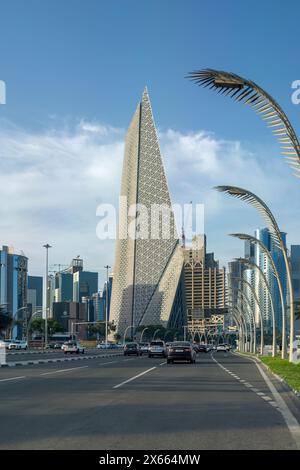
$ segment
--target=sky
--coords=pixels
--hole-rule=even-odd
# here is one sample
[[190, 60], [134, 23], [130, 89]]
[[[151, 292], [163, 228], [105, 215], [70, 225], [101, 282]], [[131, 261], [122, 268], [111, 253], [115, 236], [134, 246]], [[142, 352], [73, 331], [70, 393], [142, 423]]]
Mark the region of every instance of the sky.
[[77, 255], [83, 256], [85, 269], [98, 270], [101, 279], [105, 279], [105, 265], [114, 263], [114, 241], [99, 240], [96, 235], [97, 218], [96, 209], [100, 203], [116, 203], [119, 195], [125, 133], [146, 84], [149, 91], [173, 203], [196, 202], [205, 204], [205, 229], [209, 251], [214, 251], [221, 264], [244, 253], [241, 241], [231, 239], [227, 234], [234, 232], [252, 233], [264, 224], [252, 208], [212, 190], [215, 185], [235, 185], [247, 188], [264, 199], [275, 215], [282, 231], [288, 232], [288, 244], [300, 244], [299, 196], [300, 183], [280, 155], [280, 149], [273, 136], [253, 111], [227, 98], [198, 87], [184, 77], [190, 72], [208, 67], [230, 71], [253, 80], [268, 91], [283, 107], [296, 131], [300, 132], [300, 106], [292, 103], [292, 82], [300, 79], [298, 62], [300, 5], [298, 1], [252, 0], [251, 5], [241, 1], [211, 2], [196, 0], [0, 0], [0, 79], [6, 83], [6, 105], [0, 105], [0, 245], [14, 246], [17, 252], [21, 250], [29, 257], [29, 274], [43, 275], [45, 262], [44, 243], [51, 243], [50, 266], [57, 264], [67, 265]]

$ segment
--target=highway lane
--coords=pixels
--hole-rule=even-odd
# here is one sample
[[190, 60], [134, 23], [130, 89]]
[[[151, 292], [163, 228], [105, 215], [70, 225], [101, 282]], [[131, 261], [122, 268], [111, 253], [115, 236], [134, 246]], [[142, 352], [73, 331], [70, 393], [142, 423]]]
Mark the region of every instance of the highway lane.
[[249, 383], [257, 390], [263, 390], [264, 395], [270, 394], [264, 381], [255, 364], [243, 358], [218, 352], [214, 359], [208, 354], [197, 355], [197, 365], [183, 364], [168, 365], [160, 358], [131, 358], [118, 357], [68, 363], [48, 364], [0, 370], [0, 449], [6, 449], [182, 449], [296, 449], [296, 444], [279, 409], [253, 391], [231, 374]]

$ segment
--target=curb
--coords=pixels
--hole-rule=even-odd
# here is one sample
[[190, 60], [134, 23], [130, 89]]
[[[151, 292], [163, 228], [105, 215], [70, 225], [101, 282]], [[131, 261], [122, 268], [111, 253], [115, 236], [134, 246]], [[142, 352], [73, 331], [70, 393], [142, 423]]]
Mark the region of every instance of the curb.
[[285, 384], [289, 389], [291, 391], [299, 398], [300, 398], [300, 392], [292, 388], [290, 384], [287, 383], [285, 379], [284, 379], [280, 376], [271, 370], [270, 367], [263, 362], [262, 363], [261, 359], [256, 356], [249, 356], [246, 354], [241, 354], [236, 352], [233, 354], [236, 354], [240, 356], [241, 357], [246, 357], [254, 360], [258, 362], [272, 375], [279, 381]]
[[113, 355], [98, 355], [79, 357], [64, 358], [52, 359], [38, 360], [34, 362], [32, 361], [12, 362], [8, 362], [4, 364], [0, 364], [0, 368], [5, 367], [13, 367], [26, 365], [35, 365], [53, 363], [66, 362], [82, 360], [97, 359], [104, 358], [119, 357], [124, 355], [122, 354], [115, 354]]

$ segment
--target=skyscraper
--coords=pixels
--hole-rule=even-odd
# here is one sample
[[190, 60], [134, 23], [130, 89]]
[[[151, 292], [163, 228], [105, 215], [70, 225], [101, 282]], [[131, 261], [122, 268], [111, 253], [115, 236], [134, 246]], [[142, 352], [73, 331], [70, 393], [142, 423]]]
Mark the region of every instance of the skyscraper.
[[28, 291], [27, 302], [31, 305], [32, 313], [36, 311], [38, 309], [36, 308], [42, 309], [43, 303], [43, 277], [41, 276], [28, 276]]
[[203, 332], [208, 325], [214, 325], [216, 329], [218, 322], [224, 323], [224, 316], [227, 311], [226, 301], [225, 268], [219, 268], [219, 263], [214, 258], [214, 253], [206, 253], [206, 235], [198, 235], [193, 238], [191, 247], [183, 249], [184, 257], [185, 296], [187, 312], [187, 323], [189, 331], [194, 332], [198, 331]]
[[[245, 242], [245, 257], [259, 266], [265, 275], [271, 290], [274, 306], [276, 322], [278, 330], [282, 330], [282, 311], [279, 291], [276, 279], [273, 275], [268, 259], [264, 255], [258, 244], [251, 248], [249, 242]], [[286, 301], [287, 290], [286, 279], [286, 272], [285, 265], [282, 253], [274, 241], [270, 233], [268, 228], [264, 228], [255, 230], [255, 237], [262, 242], [271, 254], [276, 266], [282, 284], [285, 303]], [[256, 270], [247, 270], [248, 276], [248, 281], [252, 284], [256, 291], [257, 295], [260, 300], [260, 307], [263, 315], [266, 328], [271, 332], [272, 318], [271, 304], [264, 285], [261, 281], [261, 279]], [[285, 245], [286, 243], [286, 233], [281, 232], [281, 235]], [[253, 306], [256, 312], [256, 318], [258, 318], [257, 306], [254, 302]]]
[[[138, 105], [130, 125], [126, 138], [121, 187], [121, 196], [124, 202], [120, 214], [120, 223], [116, 248], [111, 307], [111, 319], [116, 324], [118, 333], [122, 333], [126, 327], [153, 324], [160, 324], [167, 326], [172, 320], [172, 311], [182, 270], [183, 260], [177, 233], [164, 169], [147, 89], [144, 90], [142, 101]], [[157, 208], [161, 211], [158, 217], [154, 217], [154, 213]], [[127, 227], [132, 229], [129, 236]], [[169, 229], [167, 235], [164, 229]]]
[[[22, 254], [16, 254], [12, 247], [3, 246], [0, 250], [0, 304], [4, 304], [8, 312], [12, 315], [14, 320], [21, 320], [26, 318], [25, 308], [27, 307], [27, 274], [28, 258]], [[15, 337], [21, 338], [23, 333], [22, 326], [18, 325], [13, 328], [12, 336]]]

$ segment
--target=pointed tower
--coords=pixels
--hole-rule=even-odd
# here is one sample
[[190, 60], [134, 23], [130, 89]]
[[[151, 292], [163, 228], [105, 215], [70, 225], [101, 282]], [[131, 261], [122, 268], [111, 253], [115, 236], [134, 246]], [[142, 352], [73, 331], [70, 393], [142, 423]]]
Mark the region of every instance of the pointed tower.
[[[110, 319], [116, 324], [118, 333], [124, 334], [125, 327], [154, 324], [160, 324], [167, 326], [171, 319], [173, 306], [183, 265], [182, 252], [180, 247], [166, 178], [147, 89], [144, 89], [142, 101], [138, 106], [132, 120], [126, 136], [125, 151], [121, 187], [121, 195], [127, 199], [120, 215], [121, 222], [119, 235], [116, 243], [116, 250]], [[127, 226], [131, 227], [134, 236], [124, 236]]]

